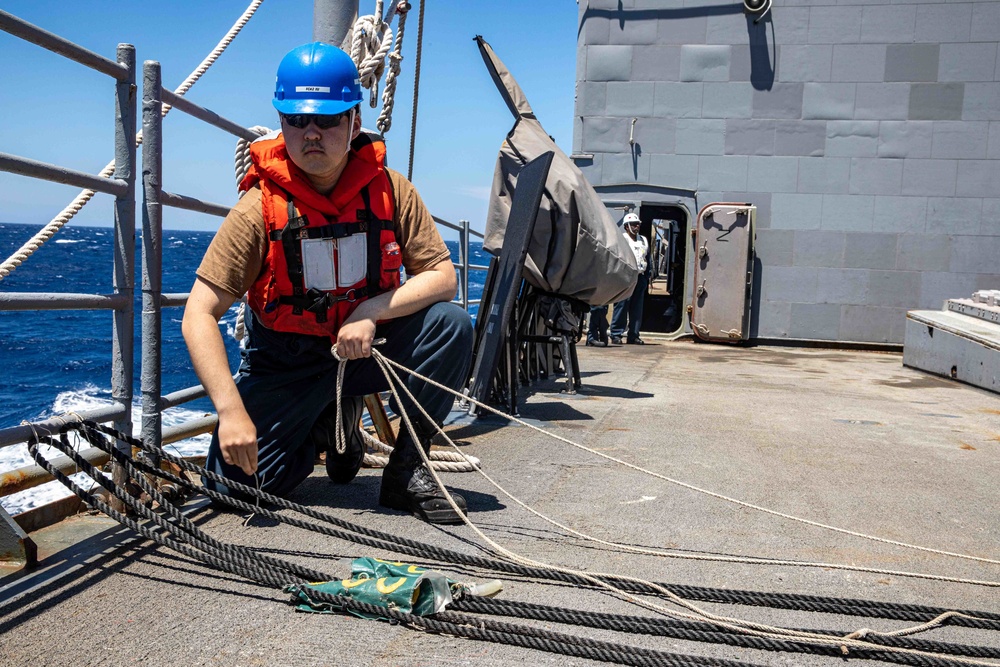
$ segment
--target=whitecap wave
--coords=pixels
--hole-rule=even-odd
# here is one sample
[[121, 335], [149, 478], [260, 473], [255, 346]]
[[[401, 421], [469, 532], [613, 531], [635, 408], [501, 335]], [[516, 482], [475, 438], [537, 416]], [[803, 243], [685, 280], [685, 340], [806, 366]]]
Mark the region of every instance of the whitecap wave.
[[[88, 384], [79, 389], [61, 392], [53, 401], [52, 407], [38, 416], [37, 420], [110, 406], [113, 404], [109, 390]], [[51, 482], [25, 491], [0, 498], [0, 503], [10, 514], [17, 514], [55, 501], [73, 494], [70, 490], [58, 482]], [[163, 447], [170, 453], [185, 457], [206, 455], [211, 439], [211, 434], [204, 434], [170, 444]], [[0, 472], [7, 471], [36, 464], [25, 444], [0, 449]], [[175, 406], [164, 411], [161, 418], [164, 429], [204, 416], [204, 412]], [[141, 403], [133, 403], [131, 414], [134, 436], [138, 437], [141, 430]], [[61, 455], [59, 451], [43, 445], [39, 451], [48, 459]], [[73, 477], [86, 489], [94, 482], [86, 475], [82, 473]]]
[[59, 239], [55, 240], [55, 244], [71, 244], [80, 243], [85, 241], [85, 239]]
[[110, 390], [88, 383], [81, 388], [60, 392], [54, 400], [51, 408], [46, 412], [42, 418], [48, 418], [56, 415], [69, 414], [76, 412], [101, 408], [113, 405]]

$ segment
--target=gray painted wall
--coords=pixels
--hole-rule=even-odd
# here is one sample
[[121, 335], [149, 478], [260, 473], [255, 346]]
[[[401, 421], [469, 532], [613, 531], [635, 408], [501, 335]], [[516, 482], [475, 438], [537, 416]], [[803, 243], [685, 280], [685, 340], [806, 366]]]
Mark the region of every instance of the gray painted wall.
[[[907, 309], [939, 309], [946, 298], [970, 296], [977, 289], [1000, 289], [1000, 2], [922, 2], [906, 0], [775, 0], [770, 14], [756, 26], [736, 0], [580, 0], [574, 147], [577, 163], [595, 186], [637, 182], [697, 190], [697, 209], [712, 201], [749, 201], [758, 205], [757, 249], [760, 274], [754, 314], [756, 337], [902, 343]], [[633, 199], [647, 199], [643, 187], [634, 187]], [[633, 116], [635, 149], [627, 142]]]

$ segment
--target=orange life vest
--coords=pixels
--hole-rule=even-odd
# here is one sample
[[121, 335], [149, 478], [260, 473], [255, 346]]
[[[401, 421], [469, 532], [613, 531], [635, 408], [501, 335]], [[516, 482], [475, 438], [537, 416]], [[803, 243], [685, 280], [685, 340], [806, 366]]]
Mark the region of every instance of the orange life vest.
[[[243, 192], [259, 182], [262, 192], [262, 209], [268, 241], [268, 250], [260, 274], [248, 292], [248, 303], [263, 325], [276, 331], [329, 336], [334, 343], [340, 327], [361, 301], [400, 286], [401, 253], [393, 228], [395, 201], [391, 184], [384, 167], [385, 146], [380, 137], [363, 133], [352, 143], [350, 158], [333, 191], [326, 197], [315, 190], [304, 173], [290, 160], [282, 137], [255, 141], [250, 150], [253, 165], [240, 186]], [[318, 289], [306, 285], [303, 262], [303, 240], [333, 240], [321, 248], [331, 248], [332, 258], [327, 259], [335, 277], [342, 264], [336, 245], [357, 234], [365, 234], [367, 250], [367, 271], [361, 279], [347, 285], [338, 284], [332, 289]]]

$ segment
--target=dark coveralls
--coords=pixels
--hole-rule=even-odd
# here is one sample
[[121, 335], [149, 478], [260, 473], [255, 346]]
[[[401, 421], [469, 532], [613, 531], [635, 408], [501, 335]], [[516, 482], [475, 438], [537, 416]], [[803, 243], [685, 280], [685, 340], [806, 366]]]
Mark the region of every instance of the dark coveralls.
[[[331, 354], [329, 337], [277, 332], [266, 328], [253, 316], [247, 318], [249, 337], [235, 382], [246, 409], [258, 432], [258, 461], [257, 480], [223, 460], [216, 428], [207, 456], [206, 469], [233, 480], [279, 496], [287, 495], [313, 472], [318, 448], [309, 433], [328, 405], [336, 401], [337, 360]], [[469, 315], [455, 303], [436, 303], [416, 313], [377, 324], [375, 339], [386, 338], [386, 343], [375, 348], [386, 357], [454, 389], [460, 388], [467, 378], [471, 360], [472, 328]], [[343, 396], [362, 396], [388, 390], [388, 383], [374, 358], [346, 361]], [[438, 425], [449, 414], [455, 396], [396, 369], [412, 394]], [[403, 407], [422, 439], [429, 439], [436, 431], [427, 423], [401, 392]], [[392, 458], [412, 460], [420, 455], [406, 429], [402, 428]], [[204, 479], [207, 488], [229, 494], [223, 485]], [[397, 414], [401, 408], [393, 401], [390, 406]]]

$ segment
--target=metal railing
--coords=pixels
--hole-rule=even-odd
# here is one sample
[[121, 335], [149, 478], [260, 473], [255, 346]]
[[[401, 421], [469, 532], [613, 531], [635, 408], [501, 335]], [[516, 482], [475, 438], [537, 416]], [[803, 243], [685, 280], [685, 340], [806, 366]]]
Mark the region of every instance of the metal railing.
[[434, 221], [440, 226], [457, 231], [459, 235], [459, 261], [456, 269], [458, 273], [459, 295], [456, 301], [462, 305], [467, 312], [470, 305], [478, 305], [482, 299], [469, 299], [468, 285], [469, 271], [478, 270], [486, 271], [490, 267], [483, 265], [470, 264], [469, 247], [470, 236], [475, 236], [481, 239], [485, 237], [481, 232], [471, 229], [469, 221], [462, 219], [457, 225], [437, 217], [433, 216]]
[[[0, 448], [26, 442], [36, 435], [56, 434], [64, 424], [82, 419], [113, 423], [117, 430], [132, 433], [134, 318], [136, 120], [137, 116], [135, 47], [120, 44], [116, 63], [0, 10], [0, 29], [113, 77], [116, 81], [115, 173], [110, 179], [0, 152], [0, 170], [87, 188], [116, 196], [113, 294], [41, 293], [0, 292], [0, 311], [80, 309], [114, 311], [114, 328], [112, 344], [112, 405], [0, 430]], [[142, 303], [141, 324], [141, 439], [158, 446], [212, 431], [217, 419], [215, 414], [197, 418], [163, 430], [161, 411], [206, 396], [200, 384], [162, 396], [162, 308], [185, 306], [189, 294], [163, 294], [162, 207], [167, 206], [224, 217], [231, 208], [163, 190], [163, 107], [164, 103], [241, 139], [254, 140], [257, 134], [162, 87], [159, 64], [148, 60], [143, 66], [143, 202], [141, 276]], [[459, 294], [457, 300], [466, 310], [481, 301], [469, 298], [468, 281], [470, 271], [486, 271], [489, 267], [470, 263], [469, 239], [484, 236], [462, 219], [458, 225], [436, 217], [436, 224], [459, 233]], [[0, 474], [0, 498], [52, 480], [51, 476], [39, 466], [28, 466]], [[83, 455], [101, 465], [109, 458], [95, 449], [83, 451]], [[124, 482], [122, 471], [115, 471], [115, 482]], [[6, 527], [0, 524], [0, 539]]]
[[[113, 405], [88, 412], [87, 417], [102, 422], [113, 421], [116, 429], [132, 432], [131, 416], [134, 336], [133, 315], [135, 249], [134, 238], [135, 223], [136, 99], [136, 63], [134, 46], [120, 43], [117, 50], [117, 62], [112, 61], [0, 10], [0, 29], [111, 77], [115, 82], [115, 170], [111, 179], [0, 152], [0, 170], [35, 178], [73, 185], [115, 196], [113, 294], [45, 293], [0, 293], [0, 310], [112, 310], [113, 317], [111, 392]], [[33, 432], [46, 435], [55, 432], [65, 421], [57, 418], [26, 426], [0, 429], [0, 447], [27, 441]], [[122, 477], [122, 471], [116, 471], [116, 477]]]
[[167, 206], [224, 217], [229, 213], [230, 207], [176, 194], [163, 190], [163, 108], [165, 104], [242, 139], [253, 141], [258, 135], [236, 123], [162, 88], [161, 65], [155, 61], [145, 61], [143, 68], [143, 152], [142, 297], [141, 343], [142, 347], [140, 391], [142, 397], [141, 440], [158, 447], [163, 444], [162, 409], [205, 396], [204, 388], [198, 386], [175, 392], [170, 400], [162, 396], [162, 308], [184, 306], [187, 300], [188, 294], [166, 295], [162, 294], [162, 207]]

